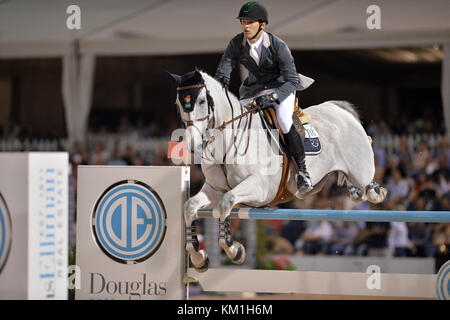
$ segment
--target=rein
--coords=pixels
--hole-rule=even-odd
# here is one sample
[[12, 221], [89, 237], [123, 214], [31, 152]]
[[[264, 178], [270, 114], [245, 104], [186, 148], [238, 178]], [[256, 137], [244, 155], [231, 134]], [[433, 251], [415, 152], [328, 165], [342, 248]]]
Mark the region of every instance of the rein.
[[[251, 131], [251, 127], [253, 115], [254, 110], [261, 110], [260, 107], [255, 104], [253, 100], [245, 105], [246, 107], [252, 105], [254, 106], [245, 112], [243, 112], [243, 108], [241, 104], [241, 115], [234, 117], [232, 104], [228, 94], [228, 88], [226, 85], [225, 90], [226, 96], [230, 106], [232, 113], [232, 119], [223, 123], [222, 125], [217, 128], [217, 129], [221, 131], [225, 129], [225, 127], [229, 125], [231, 122], [232, 126], [232, 130], [234, 131], [234, 122], [239, 119], [238, 128], [239, 128], [241, 121], [242, 118], [248, 116], [246, 115], [250, 114], [250, 117], [247, 128], [248, 132], [247, 137], [247, 145], [243, 154], [239, 155], [243, 156], [247, 153], [249, 146]], [[233, 135], [233, 144], [236, 150], [237, 153], [238, 149], [236, 145], [236, 141], [237, 137]]]
[[244, 117], [251, 113], [252, 113], [256, 110], [261, 110], [259, 106], [255, 105], [254, 104], [253, 100], [252, 102], [246, 104], [245, 106], [254, 105], [254, 106], [244, 113], [230, 120], [225, 122], [219, 127], [217, 129], [221, 130], [225, 129], [225, 127], [231, 123]]
[[[232, 125], [232, 129], [234, 132], [234, 122], [239, 120], [238, 129], [242, 118], [250, 114], [250, 117], [247, 128], [248, 132], [247, 139], [247, 145], [244, 153], [239, 155], [243, 156], [247, 153], [249, 146], [252, 120], [254, 111], [257, 110], [261, 111], [260, 107], [256, 105], [254, 101], [248, 102], [245, 107], [253, 106], [243, 113], [243, 108], [241, 104], [241, 115], [234, 117], [232, 104], [228, 94], [228, 89], [229, 88], [225, 87], [225, 93], [231, 109], [232, 115], [232, 119], [225, 122], [216, 129], [222, 131], [230, 124]], [[194, 123], [210, 119], [211, 111], [215, 111], [208, 101], [208, 114], [204, 117], [198, 119], [192, 120], [187, 120], [181, 119], [187, 128], [188, 126], [192, 126], [199, 131], [200, 135], [203, 136], [202, 132], [198, 128]], [[181, 87], [177, 87], [177, 91], [185, 90], [187, 89], [204, 87], [208, 91], [205, 84], [197, 84]], [[205, 143], [204, 150], [210, 142], [214, 141], [214, 135]], [[237, 137], [233, 135], [233, 144], [237, 150], [236, 141]], [[212, 117], [215, 123], [214, 113]]]

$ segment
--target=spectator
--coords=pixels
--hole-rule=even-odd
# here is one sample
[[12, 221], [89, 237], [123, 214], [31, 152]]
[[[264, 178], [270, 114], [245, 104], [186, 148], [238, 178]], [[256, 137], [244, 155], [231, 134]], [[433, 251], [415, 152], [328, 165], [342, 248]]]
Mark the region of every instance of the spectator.
[[418, 150], [414, 153], [412, 160], [413, 164], [413, 170], [412, 174], [414, 175], [424, 170], [429, 162], [432, 160], [428, 147], [427, 143], [425, 140], [421, 140], [419, 144]]
[[151, 136], [151, 127], [147, 126], [145, 126], [144, 120], [141, 118], [140, 117], [137, 121], [136, 127], [136, 131], [138, 135], [138, 137], [143, 138], [147, 138]]
[[120, 140], [116, 139], [114, 142], [113, 150], [112, 154], [111, 159], [108, 163], [108, 165], [127, 165], [127, 163], [123, 158], [123, 157], [121, 149]]
[[388, 256], [389, 253], [387, 240], [389, 236], [390, 228], [390, 223], [386, 222], [366, 222], [365, 228], [361, 230], [356, 238], [355, 243], [357, 247], [356, 252], [358, 255], [381, 256]]
[[123, 134], [128, 134], [133, 132], [133, 128], [130, 123], [127, 117], [126, 116], [122, 116], [120, 119], [119, 127], [118, 129], [118, 133]]
[[295, 246], [298, 255], [307, 254], [318, 254], [322, 255], [327, 252], [328, 242], [332, 239], [333, 233], [333, 229], [330, 223], [327, 221], [320, 220], [322, 221], [311, 221], [307, 224], [307, 228], [298, 240], [296, 241]]
[[386, 185], [386, 187], [388, 191], [388, 197], [394, 201], [394, 202], [398, 202], [400, 201], [407, 196], [409, 191], [409, 187], [408, 182], [404, 179], [402, 175], [398, 169], [394, 169], [392, 173], [392, 178], [390, 179]]
[[443, 195], [440, 200], [439, 207], [438, 206], [437, 210], [442, 211], [450, 211], [450, 193], [446, 193], [448, 194]]
[[267, 247], [267, 251], [271, 254], [292, 254], [295, 252], [294, 247], [291, 242], [283, 237], [277, 232], [276, 231], [274, 227], [270, 225], [268, 225], [267, 230], [268, 238]]
[[306, 225], [307, 226], [305, 221], [295, 221], [291, 220], [293, 221], [288, 221], [287, 224], [283, 225], [282, 227], [281, 236], [288, 240], [294, 246], [296, 241], [306, 229]]
[[171, 163], [167, 157], [167, 149], [162, 148], [158, 148], [158, 153], [155, 158], [153, 162], [153, 165], [161, 166], [166, 165], [173, 165], [173, 163]]
[[398, 155], [395, 154], [390, 157], [385, 169], [384, 178], [383, 183], [387, 183], [389, 180], [393, 175], [393, 171], [398, 170], [401, 174], [404, 178], [406, 175], [406, 170], [403, 165], [400, 161], [400, 159]]
[[353, 242], [359, 232], [359, 228], [357, 224], [351, 221], [344, 221], [337, 224], [335, 230], [334, 236], [331, 242], [331, 246], [330, 248], [331, 254], [336, 255], [350, 255], [354, 254]]
[[74, 144], [74, 150], [72, 154], [71, 161], [73, 163], [77, 165], [88, 165], [89, 163], [89, 153], [83, 150], [82, 145], [79, 141], [76, 141]]
[[443, 253], [449, 250], [448, 246], [450, 245], [450, 224], [448, 223], [440, 223], [436, 225], [433, 233], [433, 237], [432, 241], [434, 246], [438, 249], [438, 252]]
[[94, 152], [91, 156], [89, 162], [89, 164], [94, 165], [106, 165], [109, 159], [109, 152], [104, 149], [104, 145], [100, 142], [96, 142], [94, 146]]
[[380, 130], [378, 126], [376, 121], [371, 121], [366, 130], [367, 134], [373, 138], [378, 137], [376, 136], [380, 135]]
[[416, 222], [412, 223], [409, 223], [409, 237], [411, 241], [412, 245], [411, 250], [411, 255], [418, 257], [429, 257], [433, 255], [431, 243], [431, 231], [428, 225], [422, 222]]
[[399, 257], [405, 257], [409, 255], [413, 244], [408, 237], [408, 228], [406, 222], [391, 222], [391, 231], [389, 235], [388, 244], [389, 242], [389, 248], [393, 251], [394, 256]]
[[[391, 222], [390, 224], [391, 230], [389, 234], [388, 244], [391, 251], [396, 257], [405, 257], [409, 255], [413, 245], [409, 238], [409, 232], [407, 224], [404, 222]], [[399, 211], [404, 211], [406, 208], [402, 205], [398, 205], [394, 208]]]
[[381, 135], [391, 134], [390, 129], [388, 125], [385, 120], [380, 120], [379, 123], [379, 130]]
[[127, 145], [125, 149], [124, 155], [123, 155], [122, 159], [128, 166], [134, 165], [135, 157], [136, 157], [136, 153], [134, 149], [131, 145]]
[[448, 140], [445, 136], [443, 137], [442, 137], [439, 143], [439, 146], [435, 156], [435, 159], [437, 159], [441, 156], [445, 156], [445, 157], [447, 161], [445, 166], [446, 168], [450, 168], [450, 149]]
[[436, 263], [437, 269], [443, 264], [450, 259], [450, 223], [440, 223], [435, 226], [433, 237], [433, 240], [432, 240], [435, 252]]
[[398, 149], [395, 153], [398, 157], [399, 158], [400, 164], [404, 169], [405, 170], [405, 174], [409, 174], [407, 173], [412, 170], [412, 156], [409, 150], [408, 143], [408, 136], [403, 134], [400, 138], [399, 148]]
[[374, 156], [376, 159], [376, 165], [379, 167], [384, 168], [386, 160], [385, 159], [385, 153], [383, 149], [377, 146], [376, 141], [376, 139], [373, 139], [372, 142], [372, 146], [374, 154]]
[[435, 179], [433, 180], [438, 181], [440, 175], [446, 176], [450, 176], [450, 167], [447, 166], [447, 158], [445, 154], [440, 154], [438, 158], [434, 161], [433, 160], [432, 165], [429, 172], [428, 171], [428, 175], [430, 175]]
[[444, 196], [450, 194], [450, 174], [446, 175], [441, 175], [443, 174], [439, 175], [436, 188], [437, 194], [440, 196]]

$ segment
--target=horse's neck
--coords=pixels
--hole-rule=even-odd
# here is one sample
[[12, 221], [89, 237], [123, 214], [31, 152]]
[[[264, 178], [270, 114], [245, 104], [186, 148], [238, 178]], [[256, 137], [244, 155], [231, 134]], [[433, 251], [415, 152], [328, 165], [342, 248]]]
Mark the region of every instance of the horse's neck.
[[216, 108], [217, 112], [216, 127], [218, 127], [225, 122], [230, 121], [238, 116], [242, 114], [240, 105], [239, 100], [231, 96], [231, 92], [229, 95], [230, 100], [229, 101], [224, 90], [221, 91], [219, 95]]
[[227, 97], [226, 93], [221, 84], [220, 84], [212, 77], [206, 73], [202, 72], [202, 76], [205, 80], [206, 88], [208, 89], [209, 93], [214, 101], [214, 106], [215, 128], [219, 127], [225, 122], [230, 121], [234, 117], [238, 116], [242, 113], [239, 101], [231, 92], [228, 93], [229, 101]]

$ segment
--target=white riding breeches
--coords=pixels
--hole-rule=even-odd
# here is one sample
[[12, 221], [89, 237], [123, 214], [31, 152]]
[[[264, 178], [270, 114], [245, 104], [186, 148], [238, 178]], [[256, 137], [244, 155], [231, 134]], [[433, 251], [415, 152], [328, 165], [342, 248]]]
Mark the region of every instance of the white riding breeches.
[[[284, 134], [288, 133], [293, 123], [292, 117], [293, 115], [295, 100], [295, 92], [294, 92], [288, 96], [288, 97], [275, 107], [276, 111], [276, 115], [278, 120], [279, 125], [283, 133]], [[253, 100], [257, 97], [264, 95], [272, 94], [276, 89], [269, 89], [261, 92], [253, 97], [248, 98], [240, 100], [240, 103], [243, 105]]]

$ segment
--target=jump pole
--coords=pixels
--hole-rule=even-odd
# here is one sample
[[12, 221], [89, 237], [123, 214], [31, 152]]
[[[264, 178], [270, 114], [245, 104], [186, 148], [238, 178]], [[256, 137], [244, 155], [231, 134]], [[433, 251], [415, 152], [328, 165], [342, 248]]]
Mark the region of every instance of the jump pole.
[[[291, 220], [314, 221], [324, 220], [329, 221], [353, 221], [376, 222], [417, 222], [440, 223], [450, 223], [450, 211], [398, 211], [376, 210], [328, 210], [306, 209], [272, 209], [250, 208], [234, 208], [231, 213], [231, 218], [240, 219], [279, 220]], [[200, 218], [219, 218], [220, 216], [218, 209], [209, 209], [207, 210], [199, 210], [198, 214]]]
[[[194, 268], [189, 268], [187, 274], [189, 281], [198, 281], [204, 291], [245, 292], [276, 293], [294, 293], [308, 295], [347, 296], [363, 296], [437, 299], [437, 275], [407, 274], [393, 274], [379, 273], [379, 280], [380, 284], [379, 288], [372, 288], [369, 284], [372, 274], [362, 273], [336, 272], [314, 272], [234, 269], [210, 269], [204, 273], [197, 273]], [[316, 220], [339, 221], [426, 222], [441, 223], [450, 222], [450, 212], [446, 211], [439, 212], [433, 211], [392, 211], [370, 210], [327, 210], [299, 209], [266, 209], [240, 208], [232, 210], [231, 217], [235, 219], [262, 219], [318, 221]], [[206, 210], [198, 210], [199, 218], [218, 218], [219, 214], [217, 209], [210, 209]]]

